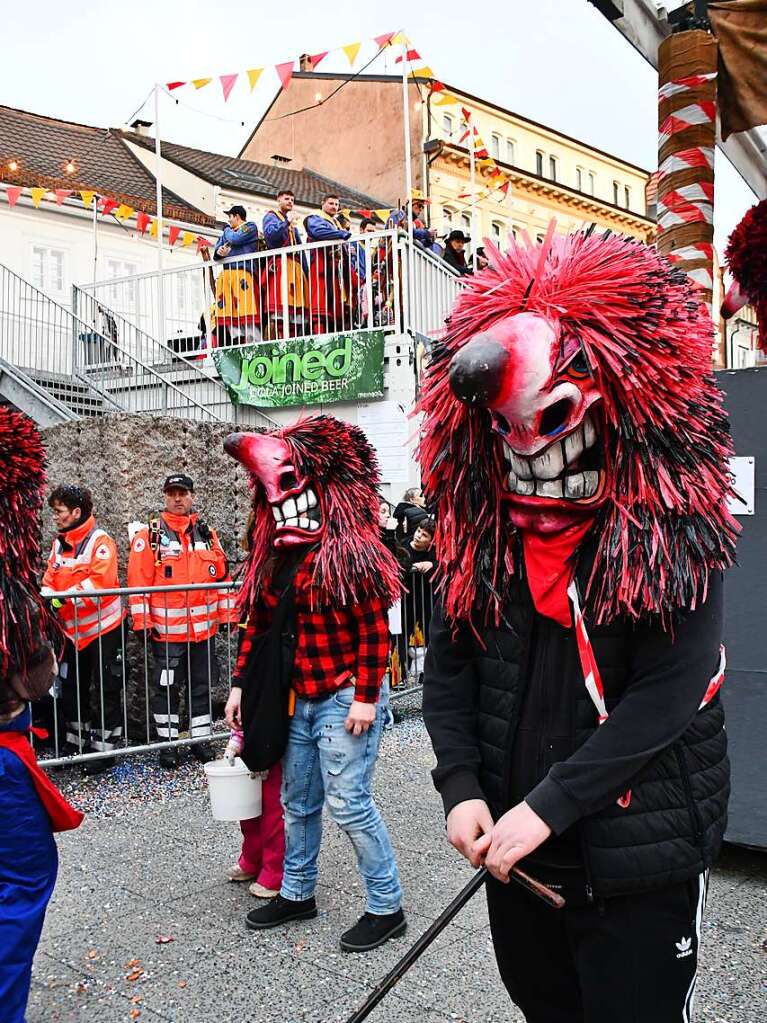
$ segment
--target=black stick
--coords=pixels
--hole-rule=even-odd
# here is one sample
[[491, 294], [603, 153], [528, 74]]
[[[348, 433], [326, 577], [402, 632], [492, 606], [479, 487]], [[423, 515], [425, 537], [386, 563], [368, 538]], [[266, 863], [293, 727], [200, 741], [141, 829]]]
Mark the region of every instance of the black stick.
[[[484, 884], [488, 875], [487, 868], [482, 867], [407, 952], [373, 990], [361, 1007], [348, 1018], [347, 1023], [361, 1023], [397, 983], [452, 920]], [[509, 875], [556, 908], [561, 908], [564, 904], [562, 897], [528, 875], [514, 868]]]

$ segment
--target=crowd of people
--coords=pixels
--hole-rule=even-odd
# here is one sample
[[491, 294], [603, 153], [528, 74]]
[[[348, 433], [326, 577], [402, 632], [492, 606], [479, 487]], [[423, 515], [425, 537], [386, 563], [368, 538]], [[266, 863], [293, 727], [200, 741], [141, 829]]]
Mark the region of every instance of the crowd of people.
[[[488, 264], [481, 246], [472, 262], [466, 259], [465, 247], [471, 240], [459, 230], [450, 230], [442, 241], [425, 220], [426, 197], [415, 189], [411, 199], [383, 221], [373, 212], [359, 220], [355, 236], [351, 212], [341, 208], [341, 198], [334, 193], [325, 194], [318, 209], [304, 217], [295, 209], [295, 194], [285, 188], [276, 195], [276, 207], [265, 214], [260, 227], [238, 203], [224, 211], [229, 223], [214, 246], [200, 250], [207, 264], [225, 262], [216, 274], [210, 273], [209, 281], [214, 298], [210, 319], [212, 343], [219, 346], [343, 331], [365, 326], [386, 326], [393, 323], [397, 283], [391, 235], [379, 236], [385, 230], [405, 235], [412, 229], [415, 244], [442, 259], [456, 274], [465, 275]], [[318, 243], [307, 250], [304, 243]]]

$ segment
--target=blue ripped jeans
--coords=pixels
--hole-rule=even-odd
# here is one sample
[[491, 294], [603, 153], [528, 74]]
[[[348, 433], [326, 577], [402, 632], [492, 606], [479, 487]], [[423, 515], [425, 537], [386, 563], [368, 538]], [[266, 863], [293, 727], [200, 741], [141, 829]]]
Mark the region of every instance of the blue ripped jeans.
[[388, 687], [386, 683], [382, 688], [374, 722], [365, 734], [355, 737], [344, 729], [344, 723], [354, 697], [354, 687], [346, 687], [329, 696], [313, 700], [297, 699], [286, 752], [283, 759], [282, 801], [284, 806], [286, 847], [281, 895], [293, 901], [308, 899], [314, 894], [318, 875], [317, 861], [321, 843], [323, 802], [327, 802], [329, 815], [350, 838], [367, 891], [367, 912], [379, 915], [391, 914], [401, 907], [401, 890], [394, 852], [385, 826], [371, 795], [372, 780], [388, 701]]

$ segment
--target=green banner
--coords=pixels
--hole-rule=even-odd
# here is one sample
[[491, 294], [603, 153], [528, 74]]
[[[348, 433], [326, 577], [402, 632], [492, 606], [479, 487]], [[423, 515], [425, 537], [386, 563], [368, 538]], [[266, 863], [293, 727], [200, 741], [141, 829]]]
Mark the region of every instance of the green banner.
[[384, 332], [380, 330], [367, 330], [349, 334], [335, 334], [326, 338], [316, 339], [312, 337], [260, 343], [231, 348], [214, 350], [212, 354], [220, 377], [234, 404], [268, 408], [381, 398], [384, 394]]

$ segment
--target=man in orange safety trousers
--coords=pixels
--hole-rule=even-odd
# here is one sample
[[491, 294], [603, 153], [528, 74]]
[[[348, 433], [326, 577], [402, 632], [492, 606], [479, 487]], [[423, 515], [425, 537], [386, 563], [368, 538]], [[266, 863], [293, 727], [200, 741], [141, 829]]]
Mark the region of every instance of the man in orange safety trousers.
[[[119, 587], [117, 550], [114, 540], [95, 523], [91, 491], [77, 485], [65, 484], [55, 488], [48, 499], [57, 529], [43, 580], [43, 587], [61, 593], [71, 590], [82, 591], [82, 596], [52, 599], [66, 638], [58, 679], [67, 738], [60, 751], [67, 756], [82, 752], [111, 752], [123, 738], [121, 695], [123, 683], [123, 631], [121, 627], [126, 614], [121, 597], [117, 595], [98, 598], [93, 595], [99, 590]], [[114, 766], [114, 756], [85, 762], [86, 774], [96, 774]], [[91, 685], [96, 695], [95, 706], [91, 700]]]
[[[151, 707], [158, 739], [165, 742], [179, 737], [179, 691], [186, 686], [190, 736], [196, 738], [211, 735], [211, 692], [220, 677], [214, 642], [219, 624], [237, 623], [236, 596], [232, 589], [190, 589], [165, 592], [132, 594], [129, 599], [134, 631], [146, 633], [151, 644], [153, 657]], [[194, 486], [192, 479], [184, 473], [174, 473], [164, 481], [165, 510], [147, 524], [133, 523], [128, 567], [128, 587], [147, 587], [221, 582], [229, 579], [227, 560], [216, 533], [193, 512]], [[179, 762], [178, 748], [168, 746], [160, 751], [159, 760], [162, 767], [175, 768]], [[209, 742], [200, 742], [191, 746], [193, 755], [203, 763], [214, 759], [214, 754]]]

